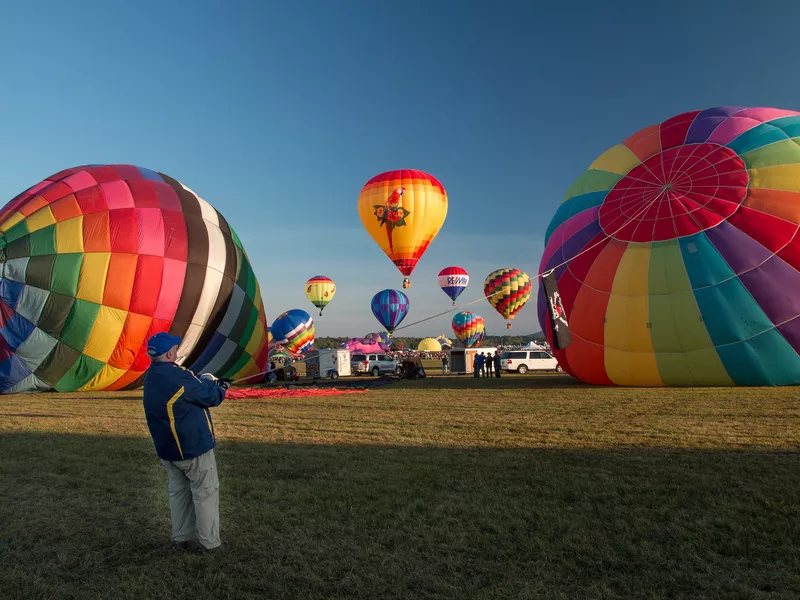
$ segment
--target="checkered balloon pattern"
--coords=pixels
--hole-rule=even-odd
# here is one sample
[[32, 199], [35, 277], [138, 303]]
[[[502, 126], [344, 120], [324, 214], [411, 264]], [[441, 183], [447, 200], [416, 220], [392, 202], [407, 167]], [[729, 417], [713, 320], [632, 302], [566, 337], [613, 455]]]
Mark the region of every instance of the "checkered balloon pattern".
[[238, 378], [263, 371], [268, 352], [266, 318], [258, 284], [239, 238], [218, 211], [187, 187], [164, 174], [131, 165], [90, 165], [65, 170], [40, 182], [10, 201], [0, 212], [0, 392], [121, 390], [137, 387], [150, 363], [145, 343], [153, 334], [165, 331], [182, 338], [178, 362], [199, 373], [208, 372], [220, 377]]

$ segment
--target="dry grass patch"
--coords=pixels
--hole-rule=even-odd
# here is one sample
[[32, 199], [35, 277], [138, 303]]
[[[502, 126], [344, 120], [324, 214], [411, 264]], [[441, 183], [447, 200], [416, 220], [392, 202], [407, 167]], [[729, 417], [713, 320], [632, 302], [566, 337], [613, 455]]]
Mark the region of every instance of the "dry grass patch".
[[143, 418], [139, 394], [13, 396], [0, 398], [0, 506], [0, 596], [18, 598], [459, 598], [800, 598], [800, 467], [798, 417], [800, 395], [796, 389], [641, 390], [588, 388], [558, 376], [511, 377], [495, 380], [443, 377], [384, 386], [362, 395], [281, 400], [230, 400], [215, 410], [222, 489], [223, 553], [204, 557], [170, 555], [168, 551], [168, 514], [165, 476], [155, 458]]

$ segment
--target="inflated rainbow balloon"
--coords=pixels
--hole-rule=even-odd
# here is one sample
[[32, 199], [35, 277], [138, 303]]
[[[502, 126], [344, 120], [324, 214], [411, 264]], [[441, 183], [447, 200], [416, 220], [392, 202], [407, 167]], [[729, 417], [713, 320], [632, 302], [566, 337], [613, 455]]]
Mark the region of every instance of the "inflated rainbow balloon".
[[533, 287], [528, 275], [519, 269], [511, 268], [505, 268], [494, 271], [487, 276], [484, 283], [484, 293], [486, 298], [499, 314], [508, 320], [507, 328], [511, 328], [510, 322], [529, 300]]
[[463, 311], [456, 314], [452, 320], [452, 328], [456, 336], [462, 343], [465, 348], [469, 348], [479, 346], [484, 337], [485, 329], [484, 320], [481, 316], [469, 311]]
[[[561, 365], [576, 377], [589, 383], [648, 386], [800, 384], [800, 241], [796, 236], [800, 219], [800, 113], [768, 108], [721, 107], [686, 113], [644, 129], [601, 155], [569, 188], [548, 229], [540, 272], [554, 271], [572, 335], [572, 344], [555, 353]], [[551, 336], [545, 293], [540, 287], [538, 302], [541, 329]]]
[[0, 394], [54, 389], [61, 392], [129, 389], [139, 386], [151, 362], [146, 349], [147, 339], [161, 331], [182, 337], [178, 362], [197, 372], [235, 379], [262, 372], [267, 359], [268, 341], [267, 324], [259, 286], [241, 242], [226, 220], [215, 208], [183, 184], [164, 174], [132, 165], [90, 165], [67, 169], [51, 176], [18, 195], [0, 210]]
[[292, 309], [277, 316], [270, 329], [274, 338], [276, 346], [280, 346], [292, 355], [304, 354], [313, 347], [315, 339], [315, 327], [313, 319], [308, 313], [300, 309]]

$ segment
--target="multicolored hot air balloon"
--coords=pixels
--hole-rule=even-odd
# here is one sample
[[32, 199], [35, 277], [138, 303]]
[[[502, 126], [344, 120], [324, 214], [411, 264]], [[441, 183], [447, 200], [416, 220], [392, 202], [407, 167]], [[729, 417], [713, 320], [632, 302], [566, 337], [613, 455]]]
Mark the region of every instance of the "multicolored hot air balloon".
[[484, 292], [487, 299], [499, 314], [508, 319], [507, 328], [511, 330], [512, 326], [510, 322], [530, 298], [532, 290], [532, 284], [527, 274], [517, 269], [507, 268], [492, 272], [486, 279], [484, 285]]
[[453, 306], [455, 306], [457, 297], [465, 290], [469, 282], [469, 276], [467, 271], [462, 268], [455, 266], [450, 266], [441, 270], [438, 275], [438, 282], [441, 288], [453, 301]]
[[[568, 190], [549, 227], [541, 271], [554, 271], [573, 342], [555, 353], [561, 365], [574, 376], [588, 383], [645, 386], [706, 386], [800, 384], [800, 240], [797, 235], [800, 218], [800, 113], [768, 108], [723, 107], [685, 113], [642, 130], [598, 157]], [[550, 330], [544, 293], [539, 291], [539, 320], [545, 333]]]
[[306, 312], [300, 309], [292, 309], [278, 316], [270, 327], [276, 346], [281, 346], [293, 355], [304, 354], [312, 348], [315, 338], [315, 327], [312, 317]]
[[138, 386], [151, 361], [146, 352], [146, 339], [163, 330], [183, 338], [178, 361], [196, 371], [234, 379], [262, 372], [268, 352], [266, 319], [258, 284], [241, 243], [222, 215], [185, 185], [161, 173], [130, 165], [92, 165], [73, 168], [54, 174], [13, 199], [0, 212], [0, 318], [3, 326], [0, 338], [0, 393], [40, 390], [83, 391], [128, 389]]
[[464, 311], [456, 314], [452, 320], [452, 328], [457, 338], [461, 341], [463, 346], [467, 348], [479, 346], [483, 339], [485, 330], [484, 319], [480, 316], [472, 312]]
[[421, 171], [409, 170], [397, 170], [379, 174], [368, 181], [362, 189], [358, 199], [358, 210], [362, 223], [369, 234], [393, 262], [404, 276], [404, 288], [410, 287], [410, 275], [445, 221], [448, 205], [448, 200], [444, 187], [433, 177]]
[[321, 316], [324, 309], [333, 298], [336, 291], [336, 285], [330, 278], [323, 276], [314, 276], [306, 282], [305, 289], [306, 295], [313, 305], [320, 309], [319, 315]]
[[391, 334], [400, 324], [408, 313], [410, 306], [409, 298], [401, 291], [390, 289], [386, 289], [374, 295], [371, 301], [371, 309], [374, 316], [386, 329]]

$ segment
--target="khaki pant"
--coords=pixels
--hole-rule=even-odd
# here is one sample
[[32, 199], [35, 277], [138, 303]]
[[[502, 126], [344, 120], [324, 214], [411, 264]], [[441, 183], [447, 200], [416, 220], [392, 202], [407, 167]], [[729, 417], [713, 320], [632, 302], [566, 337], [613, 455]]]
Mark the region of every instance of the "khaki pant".
[[199, 543], [207, 549], [215, 548], [221, 545], [219, 530], [219, 483], [214, 453], [213, 449], [196, 458], [178, 461], [160, 460], [168, 474], [170, 506], [172, 526], [172, 540], [177, 541], [190, 541], [196, 537]]

